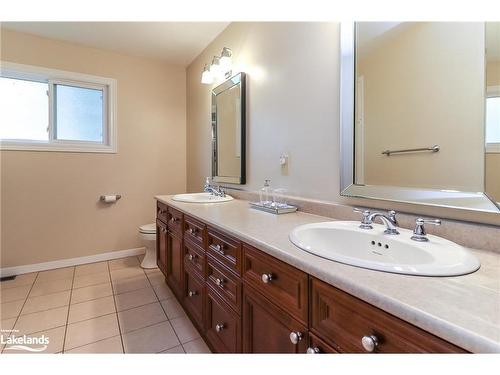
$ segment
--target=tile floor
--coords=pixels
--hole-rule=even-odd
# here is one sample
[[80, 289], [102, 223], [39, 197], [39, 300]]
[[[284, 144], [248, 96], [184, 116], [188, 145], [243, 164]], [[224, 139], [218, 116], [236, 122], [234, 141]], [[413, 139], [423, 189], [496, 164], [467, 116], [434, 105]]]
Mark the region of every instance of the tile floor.
[[[34, 337], [44, 335], [50, 339], [49, 347], [42, 353], [210, 353], [208, 348], [165, 283], [164, 277], [158, 269], [144, 270], [140, 267], [140, 257], [129, 257], [120, 259], [21, 275], [12, 280], [0, 282], [0, 330], [19, 330], [14, 335], [19, 336], [24, 334]], [[10, 345], [0, 346], [2, 354], [27, 352], [8, 349]]]

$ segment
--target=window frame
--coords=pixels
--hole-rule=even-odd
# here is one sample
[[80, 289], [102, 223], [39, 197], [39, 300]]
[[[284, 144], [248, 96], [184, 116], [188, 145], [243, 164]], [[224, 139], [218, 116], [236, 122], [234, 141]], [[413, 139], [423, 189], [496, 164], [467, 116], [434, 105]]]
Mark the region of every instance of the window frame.
[[[115, 79], [49, 68], [1, 61], [0, 72], [2, 77], [48, 83], [48, 104], [49, 108], [48, 129], [48, 141], [4, 139], [0, 140], [0, 150], [35, 151], [41, 151], [107, 153], [117, 153], [117, 130], [116, 123], [117, 83]], [[55, 139], [55, 100], [54, 89], [55, 85], [62, 85], [102, 90], [103, 94], [103, 142], [68, 140]]]
[[[488, 86], [486, 92], [486, 99], [489, 98], [496, 97], [500, 97], [500, 85], [496, 85], [498, 86]], [[485, 143], [486, 153], [500, 153], [500, 143], [498, 142], [493, 143]], [[485, 107], [486, 109], [486, 105], [485, 103]]]

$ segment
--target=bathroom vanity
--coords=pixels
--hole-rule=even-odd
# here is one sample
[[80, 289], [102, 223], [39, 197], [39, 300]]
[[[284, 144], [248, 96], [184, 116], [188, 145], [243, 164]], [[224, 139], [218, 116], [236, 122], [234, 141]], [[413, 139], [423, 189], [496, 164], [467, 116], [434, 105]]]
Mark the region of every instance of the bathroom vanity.
[[[248, 202], [238, 200], [217, 204], [199, 205], [174, 201], [168, 196], [159, 196], [157, 204], [157, 252], [158, 266], [165, 275], [166, 281], [203, 337], [214, 352], [227, 353], [459, 353], [471, 351], [499, 351], [500, 345], [494, 339], [498, 332], [490, 332], [493, 339], [484, 336], [483, 332], [469, 332], [466, 325], [477, 326], [476, 322], [461, 320], [469, 317], [464, 313], [457, 315], [455, 309], [465, 309], [468, 298], [452, 300], [457, 287], [456, 278], [449, 278], [449, 286], [440, 279], [390, 274], [353, 267], [330, 261], [300, 251], [288, 241], [288, 233], [295, 225], [332, 220], [313, 215], [298, 213], [279, 217], [248, 209]], [[441, 303], [425, 304], [425, 295], [428, 291], [435, 296], [436, 288], [441, 288]], [[456, 321], [446, 321], [441, 314], [447, 315], [451, 312]], [[475, 280], [473, 275], [463, 277]]]

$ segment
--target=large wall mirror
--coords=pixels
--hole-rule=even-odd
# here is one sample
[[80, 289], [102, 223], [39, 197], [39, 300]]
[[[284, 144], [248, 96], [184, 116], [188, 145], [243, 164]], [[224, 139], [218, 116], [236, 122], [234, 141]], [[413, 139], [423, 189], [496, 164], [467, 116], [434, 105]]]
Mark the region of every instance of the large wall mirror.
[[245, 184], [245, 126], [245, 105], [246, 77], [245, 73], [240, 73], [226, 80], [226, 81], [212, 90], [212, 174], [213, 180], [217, 182], [239, 184]]
[[342, 24], [341, 35], [341, 111], [342, 195], [500, 213], [500, 22], [361, 22]]

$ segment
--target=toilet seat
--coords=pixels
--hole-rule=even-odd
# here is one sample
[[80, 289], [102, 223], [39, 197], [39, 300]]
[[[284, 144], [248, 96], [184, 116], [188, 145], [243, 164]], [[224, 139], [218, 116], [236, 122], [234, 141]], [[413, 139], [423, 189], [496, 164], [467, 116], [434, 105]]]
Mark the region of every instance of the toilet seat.
[[155, 234], [156, 232], [156, 224], [152, 223], [150, 224], [143, 225], [139, 227], [139, 231], [140, 233], [149, 234]]

